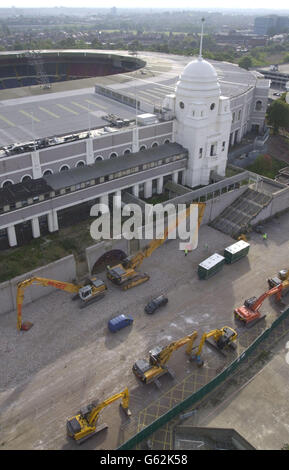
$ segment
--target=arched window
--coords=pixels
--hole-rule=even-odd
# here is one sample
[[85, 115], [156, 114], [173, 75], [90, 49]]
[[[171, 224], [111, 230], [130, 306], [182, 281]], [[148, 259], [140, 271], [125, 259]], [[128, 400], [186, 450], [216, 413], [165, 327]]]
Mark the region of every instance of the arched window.
[[142, 151], [146, 150], [146, 146], [144, 145], [143, 145], [140, 147], [140, 151]]
[[104, 158], [100, 155], [95, 158], [95, 162], [98, 161], [102, 161], [103, 159]]
[[256, 100], [255, 110], [258, 111], [262, 110], [262, 101], [258, 100], [257, 102]]
[[118, 156], [117, 153], [113, 152], [114, 153], [111, 153], [109, 158], [116, 158]]
[[29, 175], [24, 175], [21, 180], [21, 182], [25, 182], [30, 180], [33, 178]]
[[62, 165], [60, 169], [60, 172], [64, 171], [68, 171], [70, 169], [68, 165]]
[[48, 176], [53, 174], [53, 171], [49, 169], [48, 169], [44, 171], [43, 176]]
[[168, 140], [167, 138], [164, 142], [164, 144], [169, 144], [170, 142], [169, 138]]
[[11, 180], [5, 180], [2, 184], [2, 188], [5, 188], [9, 186], [14, 184], [15, 183]]
[[158, 142], [154, 142], [152, 145], [152, 149], [154, 147], [158, 147]]
[[130, 154], [131, 152], [131, 150], [130, 149], [126, 149], [123, 154], [126, 155], [126, 154]]
[[79, 161], [78, 163], [77, 161], [76, 167], [84, 167], [85, 166], [85, 162], [83, 161]]

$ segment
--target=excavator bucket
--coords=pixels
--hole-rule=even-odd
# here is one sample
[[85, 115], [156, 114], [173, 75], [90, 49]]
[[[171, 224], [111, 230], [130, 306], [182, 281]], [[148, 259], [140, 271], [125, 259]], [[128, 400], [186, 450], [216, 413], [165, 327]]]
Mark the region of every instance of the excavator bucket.
[[27, 331], [32, 328], [33, 325], [34, 324], [28, 321], [25, 322], [24, 321], [21, 325], [21, 330], [23, 331]]

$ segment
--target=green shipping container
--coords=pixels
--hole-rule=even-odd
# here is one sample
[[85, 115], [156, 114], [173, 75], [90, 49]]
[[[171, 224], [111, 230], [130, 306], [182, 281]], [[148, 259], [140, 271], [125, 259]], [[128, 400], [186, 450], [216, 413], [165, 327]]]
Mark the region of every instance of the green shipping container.
[[225, 262], [225, 258], [221, 255], [217, 253], [215, 253], [205, 260], [199, 264], [198, 269], [198, 275], [200, 279], [207, 279], [214, 275], [221, 270]]
[[237, 261], [248, 254], [250, 246], [250, 244], [242, 240], [241, 240], [228, 247], [224, 250], [224, 254], [225, 260], [227, 264], [231, 264]]

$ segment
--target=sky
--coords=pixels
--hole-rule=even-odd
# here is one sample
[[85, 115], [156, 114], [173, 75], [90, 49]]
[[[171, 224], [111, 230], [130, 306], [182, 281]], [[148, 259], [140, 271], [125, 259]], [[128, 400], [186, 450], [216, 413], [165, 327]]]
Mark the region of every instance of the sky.
[[275, 0], [274, 2], [270, 2], [267, 0], [244, 0], [237, 0], [235, 3], [230, 0], [200, 0], [196, 2], [188, 0], [149, 0], [138, 2], [134, 0], [106, 0], [106, 2], [94, 0], [82, 0], [81, 2], [76, 0], [42, 0], [40, 3], [39, 0], [6, 0], [2, 8], [8, 8], [12, 6], [18, 8], [61, 7], [79, 8], [83, 7], [96, 8], [110, 8], [114, 6], [118, 8], [134, 8], [138, 7], [147, 8], [190, 8], [199, 9], [208, 8], [212, 9], [217, 8], [226, 8], [230, 9], [234, 8], [247, 9], [252, 9], [265, 8], [272, 9], [289, 10], [289, 4], [288, 0]]

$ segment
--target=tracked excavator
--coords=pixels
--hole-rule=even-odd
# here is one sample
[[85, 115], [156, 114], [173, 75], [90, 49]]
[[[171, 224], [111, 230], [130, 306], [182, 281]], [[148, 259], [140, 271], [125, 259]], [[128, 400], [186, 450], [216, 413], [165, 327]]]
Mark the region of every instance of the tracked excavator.
[[259, 298], [253, 297], [245, 300], [244, 305], [234, 310], [235, 318], [248, 328], [250, 328], [258, 322], [266, 317], [266, 315], [262, 315], [259, 310], [264, 300], [271, 296], [275, 296], [276, 301], [280, 301], [283, 289], [289, 287], [289, 281], [285, 280], [277, 286], [274, 287], [262, 294]]
[[27, 322], [22, 323], [22, 308], [24, 297], [24, 292], [27, 287], [33, 284], [44, 286], [51, 286], [64, 291], [74, 294], [73, 300], [80, 299], [80, 309], [103, 297], [107, 288], [107, 287], [103, 281], [96, 278], [92, 278], [85, 283], [85, 285], [78, 285], [66, 282], [60, 281], [39, 277], [32, 277], [17, 284], [17, 329], [27, 331], [33, 326], [33, 323]]
[[132, 369], [134, 374], [145, 384], [153, 382], [159, 387], [160, 385], [157, 379], [164, 374], [169, 373], [173, 376], [173, 373], [166, 365], [171, 356], [174, 351], [187, 344], [186, 354], [190, 355], [193, 347], [193, 344], [197, 336], [197, 331], [194, 332], [176, 341], [175, 341], [164, 347], [156, 347], [149, 352], [149, 360], [139, 360], [135, 362]]
[[120, 406], [128, 417], [132, 414], [129, 409], [129, 393], [128, 388], [125, 388], [123, 392], [117, 393], [99, 404], [94, 402], [84, 407], [74, 416], [67, 420], [66, 427], [68, 436], [75, 440], [79, 444], [80, 444], [87, 439], [108, 427], [105, 423], [97, 427], [100, 413], [102, 409], [121, 398], [122, 400]]
[[[205, 343], [206, 342], [211, 346], [215, 348], [219, 351], [221, 351], [229, 346], [234, 348], [235, 344], [234, 342], [237, 338], [237, 332], [232, 328], [228, 326], [224, 326], [223, 328], [219, 329], [215, 329], [203, 334], [198, 348], [196, 353], [191, 353], [190, 360], [192, 361], [196, 360], [197, 364], [200, 367], [204, 365], [204, 361], [201, 355], [202, 350]], [[213, 342], [210, 341], [210, 338], [213, 338]]]
[[[182, 220], [186, 219], [190, 215], [191, 207], [189, 206], [182, 217], [178, 217], [176, 222], [165, 229], [163, 237], [159, 239], [154, 239], [144, 250], [139, 252], [134, 256], [125, 258], [122, 263], [112, 267], [107, 266], [107, 278], [116, 285], [120, 286], [122, 290], [126, 290], [148, 281], [150, 277], [148, 274], [136, 271], [136, 268], [139, 268], [145, 258], [150, 257], [154, 250], [163, 244], [166, 240], [170, 232], [178, 226]], [[198, 227], [199, 229], [205, 209], [205, 203], [198, 203]]]

